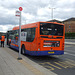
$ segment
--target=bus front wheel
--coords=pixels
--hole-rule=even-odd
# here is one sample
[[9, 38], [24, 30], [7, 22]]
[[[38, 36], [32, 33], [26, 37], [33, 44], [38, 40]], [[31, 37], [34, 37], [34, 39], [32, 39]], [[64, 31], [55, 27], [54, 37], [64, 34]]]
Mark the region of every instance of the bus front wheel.
[[24, 56], [25, 52], [25, 46], [23, 45], [21, 49], [21, 52]]

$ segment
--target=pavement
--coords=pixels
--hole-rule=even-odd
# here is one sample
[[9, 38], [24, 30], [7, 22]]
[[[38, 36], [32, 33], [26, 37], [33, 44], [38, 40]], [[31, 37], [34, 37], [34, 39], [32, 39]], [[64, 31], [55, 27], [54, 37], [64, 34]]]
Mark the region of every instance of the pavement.
[[[47, 69], [42, 66], [41, 66], [38, 64], [32, 61], [26, 57], [22, 58], [22, 60], [17, 60], [17, 58], [12, 52], [11, 55], [9, 50], [8, 52], [9, 48], [5, 47], [6, 48], [1, 48], [0, 46], [0, 75], [58, 75], [54, 73]], [[14, 52], [16, 51], [10, 50]]]

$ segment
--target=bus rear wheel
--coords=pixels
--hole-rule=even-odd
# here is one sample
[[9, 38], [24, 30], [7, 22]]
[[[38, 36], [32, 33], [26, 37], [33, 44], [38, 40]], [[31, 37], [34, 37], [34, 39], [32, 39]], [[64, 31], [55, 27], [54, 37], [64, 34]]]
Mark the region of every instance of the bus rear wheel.
[[21, 49], [21, 52], [24, 56], [25, 52], [25, 46], [23, 45]]

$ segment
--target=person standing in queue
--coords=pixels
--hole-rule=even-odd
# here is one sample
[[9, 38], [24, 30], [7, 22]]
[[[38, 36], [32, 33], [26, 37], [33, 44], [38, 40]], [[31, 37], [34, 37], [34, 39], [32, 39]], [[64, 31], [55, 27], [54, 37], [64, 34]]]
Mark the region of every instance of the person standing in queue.
[[5, 36], [3, 34], [1, 37], [1, 48], [3, 46], [4, 47]]

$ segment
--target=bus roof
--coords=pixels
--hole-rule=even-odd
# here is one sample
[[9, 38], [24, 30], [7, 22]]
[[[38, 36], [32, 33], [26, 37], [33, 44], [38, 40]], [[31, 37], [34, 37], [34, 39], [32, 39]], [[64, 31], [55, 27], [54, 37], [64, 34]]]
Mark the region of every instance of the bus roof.
[[[37, 24], [40, 23], [51, 23], [56, 24], [63, 25], [65, 24], [54, 22], [45, 22], [39, 21], [41, 22], [37, 22], [24, 25], [21, 25], [21, 29], [28, 28], [37, 27]], [[12, 29], [13, 30], [18, 30], [19, 28], [19, 26], [17, 26]]]
[[[36, 27], [37, 25], [36, 24], [40, 22], [35, 22], [37, 23], [33, 23], [22, 25], [21, 24], [21, 29], [27, 28]], [[18, 30], [19, 28], [19, 26], [17, 26], [12, 29], [14, 30]]]

